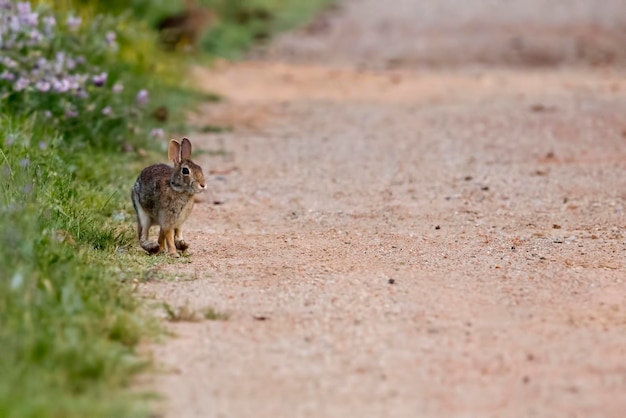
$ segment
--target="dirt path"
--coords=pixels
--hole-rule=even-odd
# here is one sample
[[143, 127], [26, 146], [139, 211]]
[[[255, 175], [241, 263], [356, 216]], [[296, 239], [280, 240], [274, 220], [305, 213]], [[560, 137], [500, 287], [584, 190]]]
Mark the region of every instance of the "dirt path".
[[[212, 173], [213, 197], [198, 206], [187, 226], [192, 257], [161, 267], [179, 278], [175, 281], [154, 280], [143, 285], [143, 292], [173, 305], [230, 312], [230, 320], [171, 324], [176, 337], [154, 348], [154, 356], [169, 371], [155, 377], [154, 386], [165, 395], [164, 417], [620, 417], [626, 412], [626, 72], [619, 69], [622, 52], [611, 43], [617, 33], [620, 1], [606, 0], [602, 9], [586, 1], [515, 1], [496, 7], [493, 1], [394, 0], [394, 7], [377, 0], [352, 1], [308, 28], [280, 39], [253, 61], [196, 71], [203, 88], [229, 95], [226, 103], [201, 107], [197, 122], [233, 125], [235, 132], [194, 137], [196, 146], [212, 152], [198, 158]], [[604, 45], [602, 50], [573, 53], [566, 48], [573, 40], [563, 34], [578, 33], [579, 45]], [[501, 34], [524, 36], [522, 51], [505, 42]], [[535, 24], [529, 36], [519, 31]]]

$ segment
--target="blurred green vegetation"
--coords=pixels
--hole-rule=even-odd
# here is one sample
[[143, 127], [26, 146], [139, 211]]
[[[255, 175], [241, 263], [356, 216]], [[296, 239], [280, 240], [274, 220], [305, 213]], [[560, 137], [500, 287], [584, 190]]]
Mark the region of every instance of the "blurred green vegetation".
[[[214, 11], [218, 17], [216, 23], [207, 26], [199, 42], [202, 50], [210, 55], [226, 58], [235, 58], [255, 43], [268, 41], [276, 33], [307, 22], [321, 9], [332, 3], [336, 0], [197, 0], [192, 2], [203, 8]], [[120, 13], [128, 13], [152, 28], [156, 28], [159, 22], [165, 18], [183, 12], [188, 2], [181, 0], [59, 0], [66, 7], [84, 6], [93, 11]]]
[[[158, 334], [158, 326], [133, 294], [133, 284], [149, 276], [154, 265], [170, 261], [160, 257], [147, 257], [136, 245], [134, 214], [128, 193], [138, 172], [146, 164], [161, 160], [163, 141], [170, 133], [187, 131], [184, 114], [192, 104], [215, 97], [195, 91], [186, 75], [189, 65], [213, 56], [236, 57], [255, 42], [267, 40], [276, 32], [305, 21], [330, 0], [208, 0], [199, 2], [219, 15], [218, 22], [207, 27], [198, 43], [207, 54], [166, 51], [159, 46], [158, 22], [185, 9], [183, 0], [38, 0], [31, 3], [40, 20], [47, 14], [56, 16], [55, 32], [30, 45], [30, 38], [4, 44], [0, 64], [0, 160], [0, 380], [0, 417], [142, 417], [150, 415], [145, 395], [126, 391], [134, 375], [149, 365], [135, 354], [139, 342]], [[79, 85], [61, 93], [56, 83], [69, 76], [78, 76]], [[63, 70], [42, 73], [42, 57], [49, 67], [63, 60]], [[67, 17], [83, 19], [74, 30]], [[150, 162], [135, 151], [147, 149]], [[85, 64], [74, 65], [80, 55], [85, 55]], [[0, 32], [8, 28], [0, 14]], [[146, 90], [146, 100], [140, 102], [138, 92]], [[166, 117], [154, 116], [164, 108]], [[16, 3], [0, 0], [0, 6]], [[93, 79], [107, 73], [102, 82]], [[24, 14], [25, 22], [36, 17]]]

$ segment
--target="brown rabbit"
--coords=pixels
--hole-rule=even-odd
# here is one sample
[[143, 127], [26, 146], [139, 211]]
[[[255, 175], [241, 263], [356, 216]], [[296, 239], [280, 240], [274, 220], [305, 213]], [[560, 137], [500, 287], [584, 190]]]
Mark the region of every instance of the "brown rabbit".
[[168, 49], [174, 50], [178, 47], [195, 47], [205, 28], [216, 20], [216, 14], [212, 11], [199, 6], [195, 0], [185, 0], [185, 10], [181, 13], [165, 17], [158, 23], [157, 28], [160, 33], [160, 38], [163, 45]]
[[[152, 165], [144, 169], [140, 174], [133, 187], [131, 196], [137, 216], [137, 234], [142, 248], [149, 253], [156, 253], [167, 248], [168, 253], [174, 257], [179, 257], [177, 250], [184, 251], [189, 247], [183, 237], [182, 226], [192, 210], [194, 203], [194, 194], [200, 193], [207, 189], [202, 168], [191, 161], [191, 143], [186, 137], [180, 143], [173, 139], [169, 143], [168, 157], [174, 164], [173, 168], [165, 164]], [[159, 242], [149, 241], [149, 228], [155, 225], [160, 225]]]

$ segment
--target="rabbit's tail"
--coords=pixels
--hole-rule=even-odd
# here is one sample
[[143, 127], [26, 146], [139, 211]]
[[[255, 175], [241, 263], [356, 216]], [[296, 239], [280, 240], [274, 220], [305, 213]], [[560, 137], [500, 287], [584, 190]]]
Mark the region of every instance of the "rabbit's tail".
[[142, 239], [142, 217], [140, 214], [140, 209], [144, 214], [145, 212], [138, 201], [138, 183], [135, 184], [131, 192], [131, 198], [136, 215], [137, 219], [137, 236], [140, 243]]

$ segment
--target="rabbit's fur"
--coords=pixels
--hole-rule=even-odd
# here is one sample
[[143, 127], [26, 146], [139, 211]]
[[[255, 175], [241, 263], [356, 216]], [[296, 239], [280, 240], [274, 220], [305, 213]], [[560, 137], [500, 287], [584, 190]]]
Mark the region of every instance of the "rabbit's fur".
[[[183, 138], [181, 142], [171, 139], [168, 150], [168, 157], [174, 163], [174, 167], [163, 164], [152, 165], [142, 170], [133, 187], [131, 196], [137, 216], [137, 232], [141, 247], [149, 253], [156, 253], [166, 249], [171, 256], [179, 257], [177, 250], [184, 251], [189, 247], [183, 237], [182, 226], [192, 210], [194, 203], [194, 195], [202, 192], [207, 188], [202, 168], [198, 165], [191, 161], [191, 143], [187, 138]], [[149, 228], [155, 225], [160, 225], [159, 242], [149, 241]]]
[[193, 48], [207, 26], [216, 20], [216, 14], [212, 11], [204, 8], [197, 4], [196, 1], [188, 0], [184, 11], [178, 14], [165, 17], [158, 23], [157, 28], [159, 30], [161, 41], [166, 48], [171, 49], [175, 49], [180, 46]]

